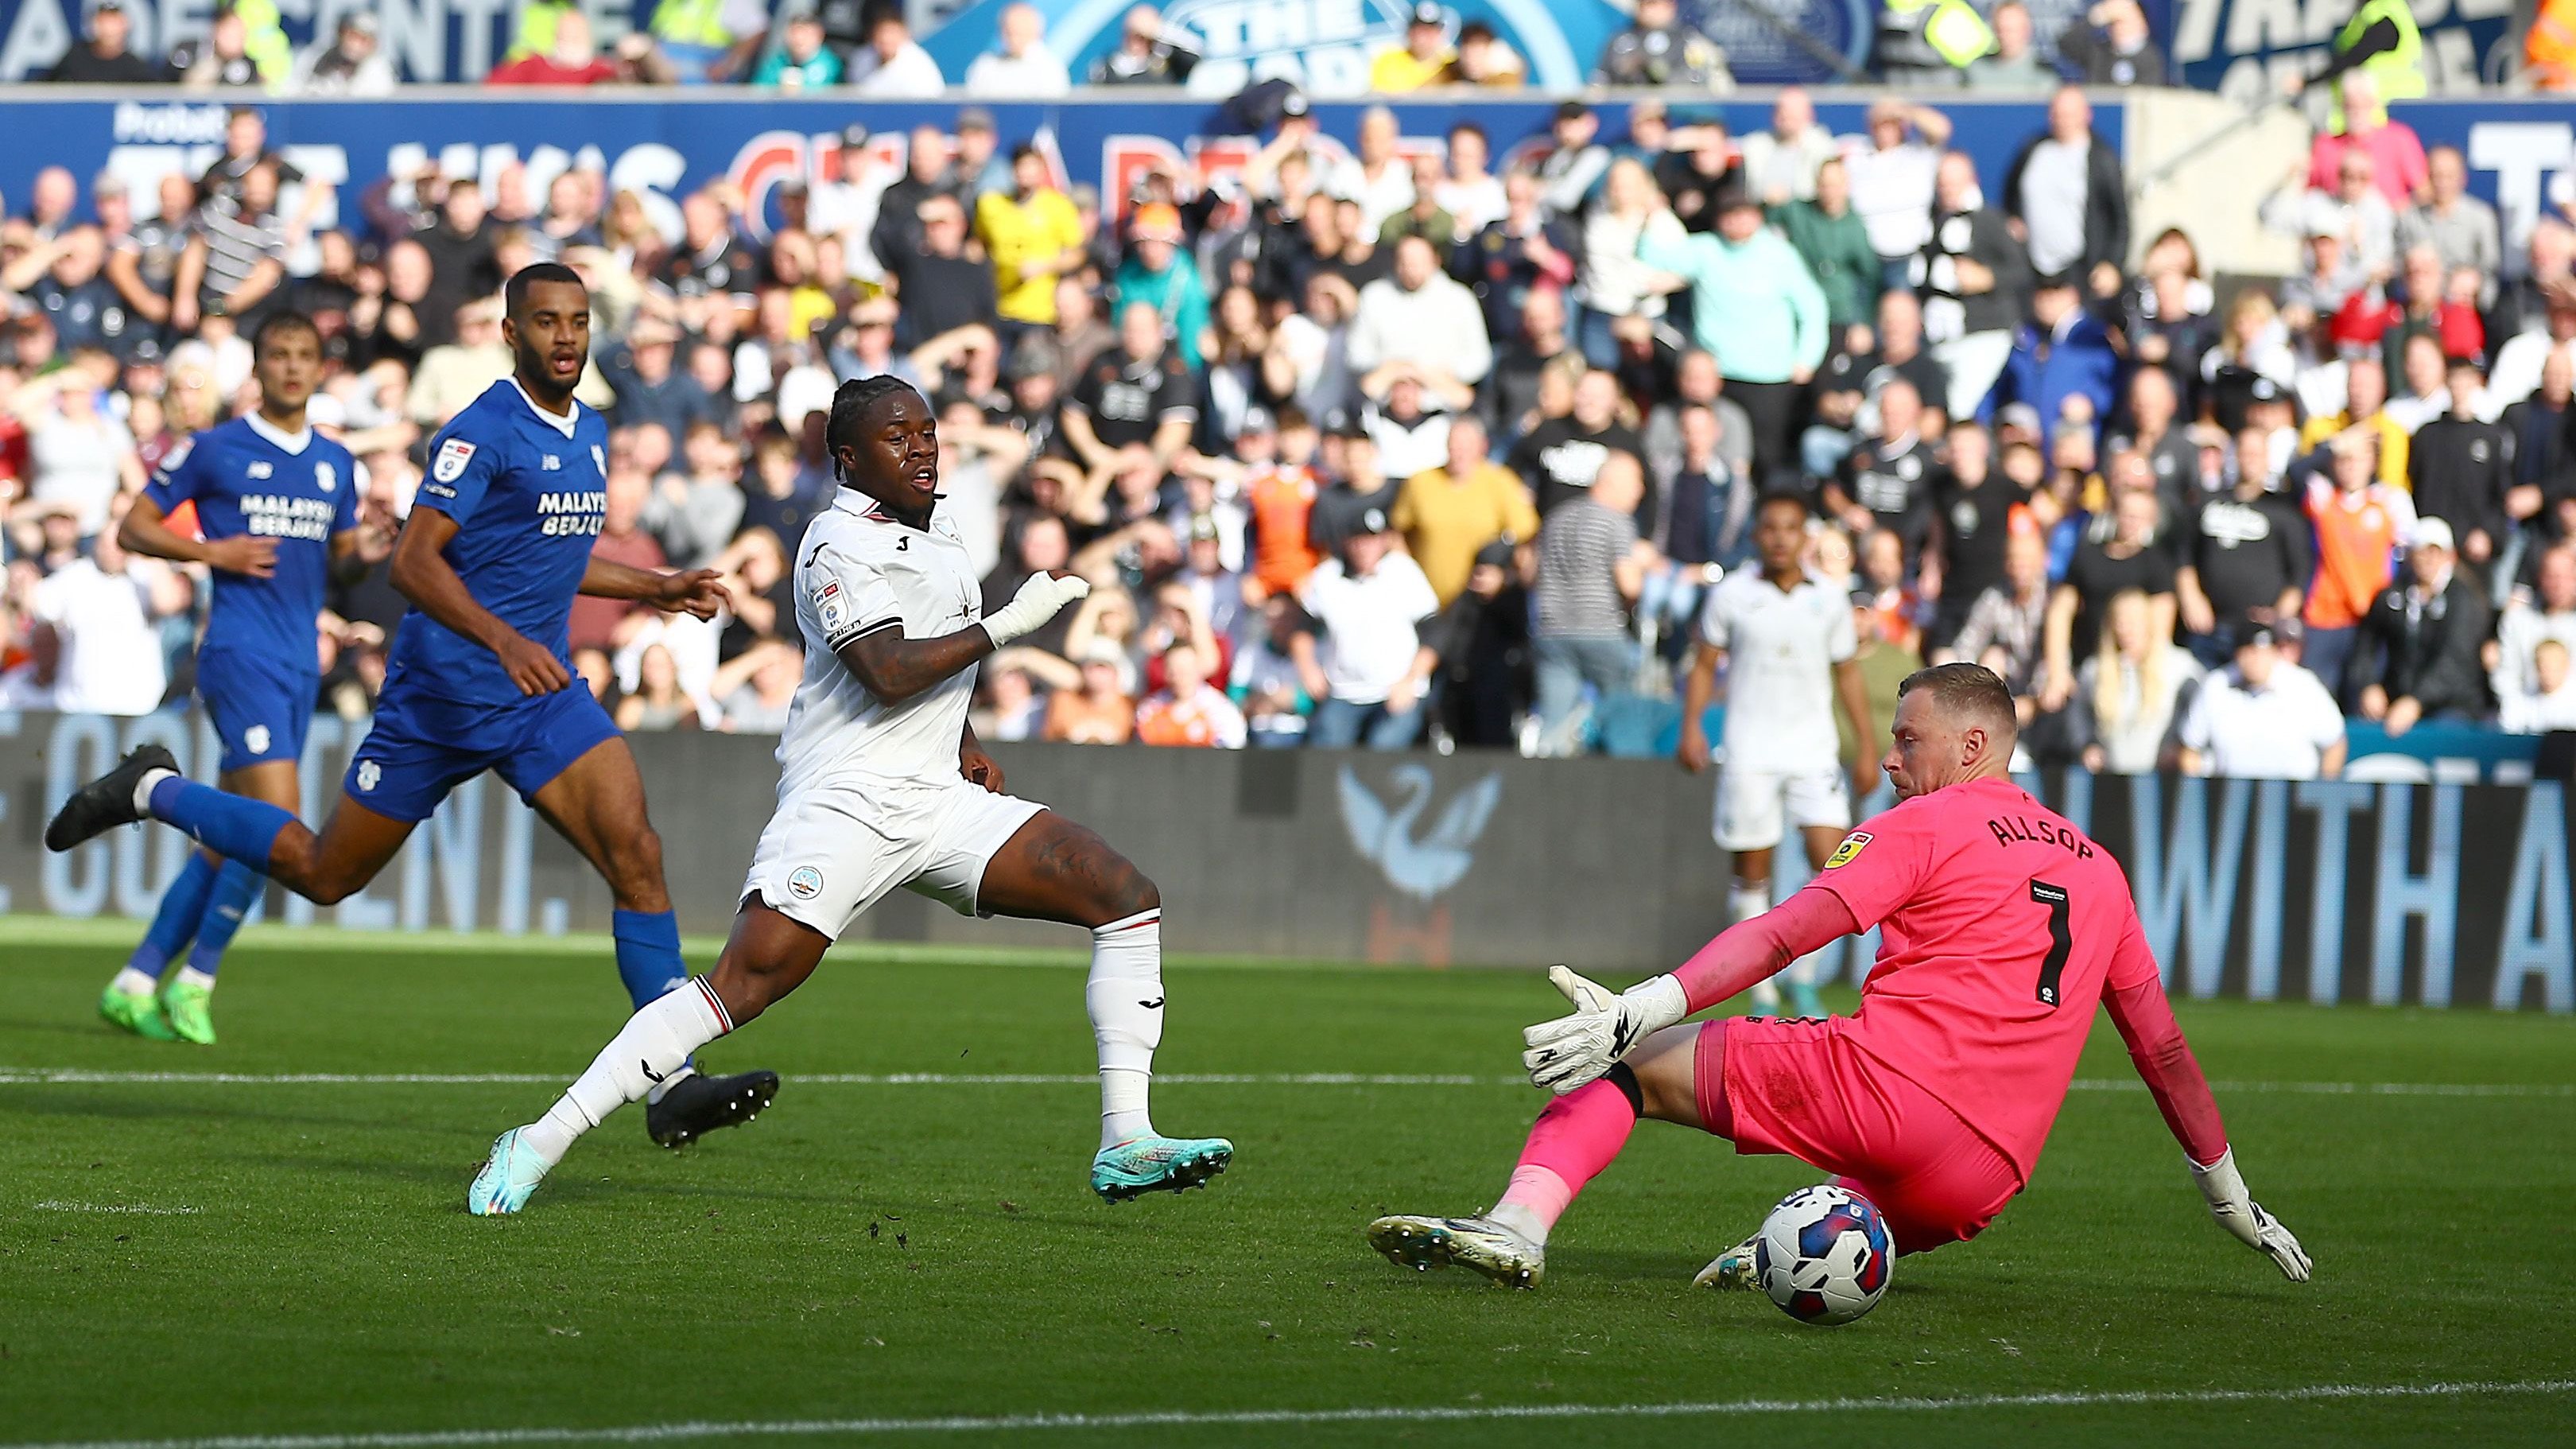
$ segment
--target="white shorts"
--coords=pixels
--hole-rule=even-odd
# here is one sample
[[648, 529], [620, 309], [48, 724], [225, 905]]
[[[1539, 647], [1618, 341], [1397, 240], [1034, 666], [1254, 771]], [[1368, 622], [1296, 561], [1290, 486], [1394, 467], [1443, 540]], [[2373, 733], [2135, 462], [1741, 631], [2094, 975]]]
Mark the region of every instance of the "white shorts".
[[771, 908], [835, 940], [867, 909], [899, 886], [941, 901], [961, 914], [976, 915], [980, 885], [988, 861], [1027, 821], [1046, 807], [959, 780], [919, 784], [841, 781], [806, 788], [783, 800], [760, 837], [740, 898], [758, 897]]
[[1743, 770], [1722, 766], [1716, 790], [1714, 836], [1719, 847], [1730, 852], [1779, 847], [1789, 826], [1849, 829], [1853, 820], [1843, 772], [1838, 766], [1787, 772]]

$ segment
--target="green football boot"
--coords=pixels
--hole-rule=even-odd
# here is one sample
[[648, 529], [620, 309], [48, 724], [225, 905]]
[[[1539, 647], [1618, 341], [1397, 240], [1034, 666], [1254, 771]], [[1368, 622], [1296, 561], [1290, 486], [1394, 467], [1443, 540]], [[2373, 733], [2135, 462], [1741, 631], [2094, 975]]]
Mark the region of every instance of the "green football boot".
[[176, 972], [161, 991], [161, 1006], [169, 1028], [177, 1038], [201, 1045], [215, 1045], [216, 1035], [210, 1019], [211, 989], [178, 980]]
[[1234, 1148], [1227, 1139], [1173, 1139], [1149, 1134], [1105, 1148], [1095, 1156], [1090, 1178], [1092, 1189], [1107, 1201], [1122, 1202], [1153, 1191], [1180, 1191], [1203, 1185], [1228, 1167]]
[[180, 1040], [179, 1036], [165, 1016], [161, 1003], [154, 994], [142, 992], [120, 992], [112, 982], [103, 992], [98, 1007], [100, 1016], [113, 1026], [150, 1040], [167, 1042]]

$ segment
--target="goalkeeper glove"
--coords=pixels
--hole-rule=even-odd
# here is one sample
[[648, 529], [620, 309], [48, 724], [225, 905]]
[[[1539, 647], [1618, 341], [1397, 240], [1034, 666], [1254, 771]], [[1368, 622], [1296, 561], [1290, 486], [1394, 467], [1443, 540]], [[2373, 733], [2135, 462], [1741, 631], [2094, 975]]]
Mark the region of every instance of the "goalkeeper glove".
[[1564, 1096], [1603, 1076], [1647, 1036], [1681, 1020], [1689, 1011], [1686, 993], [1675, 978], [1664, 974], [1618, 995], [1559, 964], [1550, 968], [1549, 979], [1576, 1008], [1571, 1014], [1526, 1029], [1523, 1060], [1534, 1084]]
[[1042, 571], [1031, 574], [1008, 603], [982, 621], [996, 650], [1044, 626], [1067, 604], [1085, 598], [1091, 589], [1087, 581], [1077, 576], [1057, 577]]
[[2289, 1280], [2301, 1282], [2309, 1280], [2312, 1262], [2291, 1231], [2252, 1200], [2234, 1161], [2232, 1147], [2215, 1162], [2204, 1166], [2186, 1155], [2186, 1162], [2217, 1223], [2246, 1245], [2269, 1256]]

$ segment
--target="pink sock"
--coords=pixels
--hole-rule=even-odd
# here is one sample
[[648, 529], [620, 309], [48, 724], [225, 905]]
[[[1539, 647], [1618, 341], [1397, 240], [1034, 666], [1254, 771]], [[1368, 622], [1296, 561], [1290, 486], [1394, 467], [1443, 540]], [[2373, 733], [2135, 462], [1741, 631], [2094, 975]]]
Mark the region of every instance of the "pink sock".
[[1615, 1083], [1598, 1080], [1549, 1104], [1534, 1125], [1503, 1198], [1492, 1215], [1541, 1243], [1578, 1192], [1618, 1155], [1634, 1126], [1638, 1116], [1627, 1096]]

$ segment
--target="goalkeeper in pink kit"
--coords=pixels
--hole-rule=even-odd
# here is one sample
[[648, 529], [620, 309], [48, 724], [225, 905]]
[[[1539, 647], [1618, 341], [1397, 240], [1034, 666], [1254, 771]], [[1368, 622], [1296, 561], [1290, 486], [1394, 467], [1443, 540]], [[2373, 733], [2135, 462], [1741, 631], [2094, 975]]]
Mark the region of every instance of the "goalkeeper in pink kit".
[[[1827, 1172], [1880, 1209], [1900, 1254], [1925, 1251], [1976, 1236], [2027, 1182], [2067, 1091], [2099, 1003], [2106, 1006], [2220, 1226], [2303, 1282], [2311, 1263], [2291, 1232], [2249, 1198], [2207, 1082], [2173, 1018], [2122, 871], [2103, 849], [2010, 781], [2006, 772], [2018, 729], [2010, 693], [1994, 673], [1964, 662], [1923, 670], [1905, 680], [1885, 766], [1901, 802], [1850, 833], [1811, 883], [1778, 908], [1727, 930], [1676, 971], [1615, 994], [1559, 965], [1550, 974], [1576, 1010], [1525, 1033], [1531, 1079], [1558, 1094], [1535, 1123], [1501, 1202], [1480, 1217], [1387, 1216], [1366, 1229], [1371, 1244], [1405, 1267], [1464, 1266], [1515, 1286], [1537, 1286], [1549, 1230], [1577, 1193], [1617, 1155], [1640, 1116], [1681, 1123], [1733, 1140], [1739, 1153], [1787, 1153]], [[1884, 942], [1855, 1016], [1801, 1021], [1738, 1019], [1681, 1024], [1836, 937], [1880, 926]], [[1713, 1261], [1696, 1281], [1722, 1289], [1754, 1286], [1750, 1240]]]

